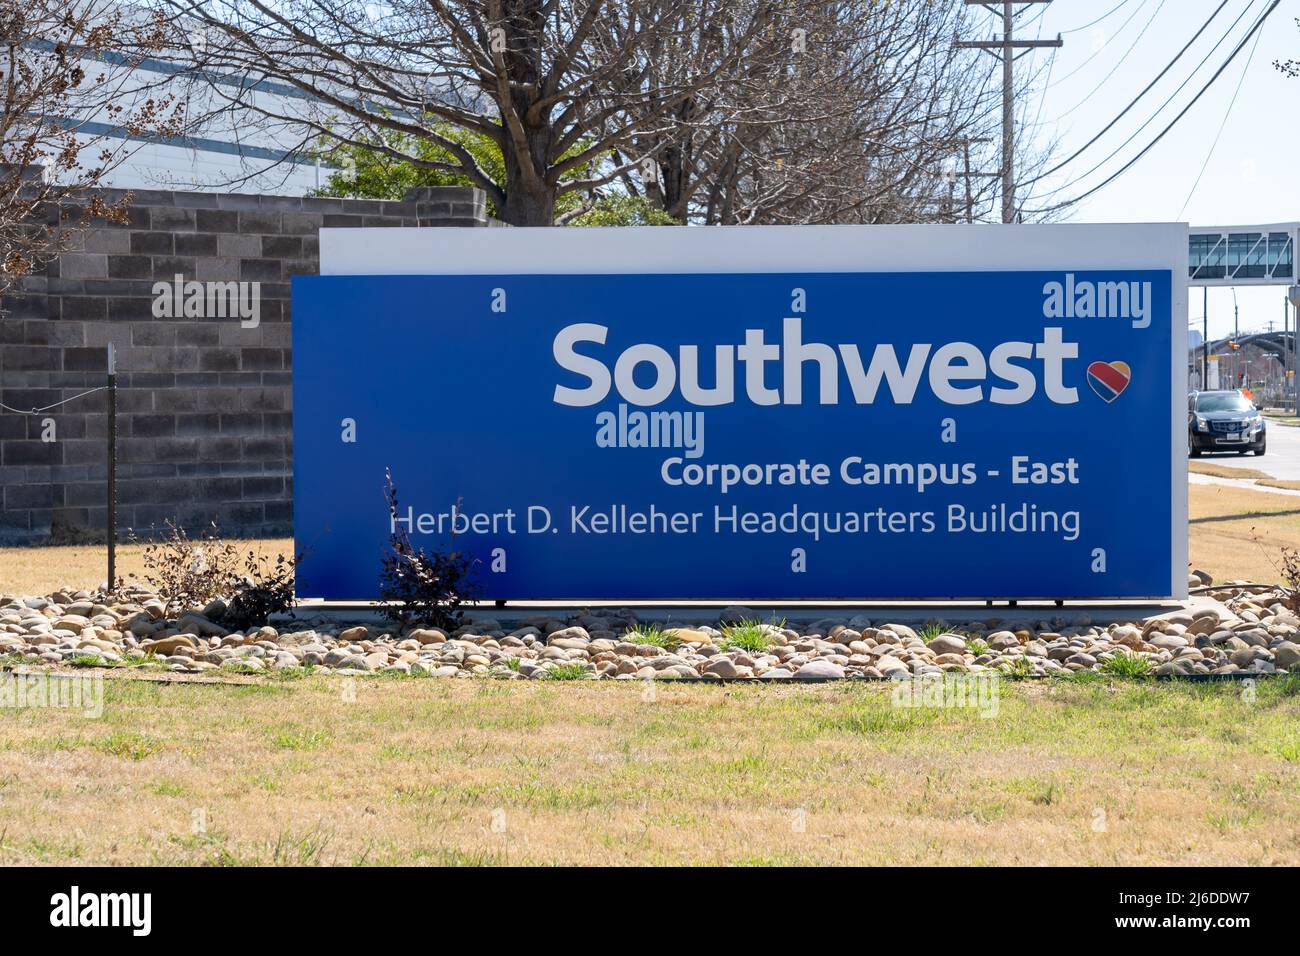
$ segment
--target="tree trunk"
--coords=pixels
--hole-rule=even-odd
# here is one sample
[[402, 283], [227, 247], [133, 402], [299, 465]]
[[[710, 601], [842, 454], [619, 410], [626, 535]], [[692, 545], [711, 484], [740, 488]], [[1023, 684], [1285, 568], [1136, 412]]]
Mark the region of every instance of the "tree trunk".
[[[524, 136], [527, 154], [521, 155], [512, 137], [506, 135], [502, 148], [505, 176], [506, 199], [500, 213], [503, 220], [513, 226], [548, 226], [553, 224], [558, 188], [547, 183], [548, 159], [554, 132], [548, 125], [538, 127], [525, 127]], [[526, 108], [519, 108], [519, 115], [526, 115]]]
[[553, 226], [558, 187], [546, 181], [557, 136], [550, 109], [529, 121], [530, 112], [536, 101], [543, 78], [541, 40], [546, 28], [543, 0], [507, 0], [505, 27], [509, 35], [504, 61], [510, 81], [509, 102], [497, 104], [504, 118], [508, 109], [523, 132], [517, 141], [506, 121], [502, 144], [506, 198], [500, 213], [504, 221], [513, 226]]
[[551, 226], [554, 221], [555, 197], [553, 189], [538, 194], [530, 192], [517, 180], [507, 182], [505, 203], [500, 212], [501, 220], [513, 226]]
[[[523, 154], [517, 147], [514, 138], [507, 134], [502, 145], [502, 156], [504, 164], [506, 200], [500, 212], [503, 220], [513, 226], [549, 226], [553, 224], [558, 188], [547, 183], [549, 159], [556, 132], [550, 127], [550, 117], [543, 117], [541, 124], [524, 126]], [[521, 102], [516, 105], [517, 115], [525, 118], [529, 106], [528, 102]]]

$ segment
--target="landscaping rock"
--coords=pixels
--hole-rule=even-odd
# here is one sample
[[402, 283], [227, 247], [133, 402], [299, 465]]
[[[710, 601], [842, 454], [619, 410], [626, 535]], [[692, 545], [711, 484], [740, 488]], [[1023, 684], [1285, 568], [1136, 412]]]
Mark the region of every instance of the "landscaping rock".
[[845, 677], [845, 673], [842, 667], [825, 660], [816, 660], [805, 663], [794, 672], [794, 678], [807, 680], [824, 679], [841, 679]]
[[404, 630], [362, 625], [341, 626], [325, 617], [304, 617], [283, 632], [269, 625], [228, 633], [217, 617], [225, 609], [212, 601], [202, 614], [191, 609], [175, 619], [158, 596], [137, 587], [116, 596], [66, 591], [47, 596], [0, 596], [0, 655], [35, 667], [100, 666], [126, 660], [142, 667], [148, 655], [158, 656], [173, 673], [196, 673], [216, 668], [247, 675], [307, 665], [324, 674], [519, 679], [542, 677], [555, 666], [579, 664], [596, 680], [882, 679], [976, 671], [1027, 677], [1100, 670], [1120, 655], [1142, 658], [1158, 673], [1171, 675], [1300, 673], [1300, 618], [1282, 589], [1265, 591], [1228, 584], [1212, 592], [1222, 604], [1101, 626], [1082, 614], [1013, 625], [997, 619], [925, 623], [925, 632], [939, 635], [924, 643], [915, 626], [899, 623], [873, 624], [863, 613], [757, 628], [770, 644], [745, 651], [730, 647], [719, 628], [760, 619], [757, 612], [739, 605], [665, 630], [667, 647], [643, 642], [650, 629], [629, 610], [606, 609], [505, 621], [474, 618], [452, 631], [418, 627]]
[[735, 662], [726, 657], [722, 657], [705, 665], [702, 671], [703, 675], [709, 675], [725, 679], [734, 679], [753, 676], [750, 668], [737, 666]]
[[1300, 644], [1288, 641], [1285, 641], [1273, 648], [1274, 660], [1276, 667], [1290, 670], [1300, 665]]
[[179, 634], [155, 640], [147, 640], [141, 643], [140, 649], [147, 654], [153, 654], [159, 656], [166, 656], [175, 654], [178, 649], [184, 647], [192, 651], [196, 650], [198, 645], [196, 638], [188, 634]]
[[966, 650], [966, 641], [956, 634], [941, 634], [929, 642], [926, 646], [937, 655], [960, 654]]

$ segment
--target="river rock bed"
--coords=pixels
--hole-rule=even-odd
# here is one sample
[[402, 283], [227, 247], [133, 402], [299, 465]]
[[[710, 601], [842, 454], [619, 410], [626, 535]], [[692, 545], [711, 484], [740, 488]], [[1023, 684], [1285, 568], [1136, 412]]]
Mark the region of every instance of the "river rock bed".
[[343, 675], [399, 674], [430, 678], [569, 679], [884, 679], [933, 674], [995, 672], [1028, 678], [1062, 672], [1119, 670], [1118, 657], [1144, 657], [1155, 675], [1300, 673], [1300, 620], [1286, 591], [1226, 585], [1209, 593], [1220, 603], [1128, 623], [1097, 624], [1085, 613], [1069, 611], [1031, 623], [1003, 623], [990, 607], [987, 619], [911, 626], [853, 613], [806, 623], [760, 624], [761, 614], [739, 606], [688, 624], [642, 624], [631, 610], [586, 611], [561, 617], [540, 615], [506, 623], [481, 617], [455, 630], [338, 624], [322, 617], [245, 630], [228, 630], [219, 623], [225, 607], [220, 600], [170, 619], [159, 597], [139, 588], [110, 596], [81, 591], [38, 596], [0, 596], [0, 665], [135, 667], [185, 673], [252, 673], [305, 670]]

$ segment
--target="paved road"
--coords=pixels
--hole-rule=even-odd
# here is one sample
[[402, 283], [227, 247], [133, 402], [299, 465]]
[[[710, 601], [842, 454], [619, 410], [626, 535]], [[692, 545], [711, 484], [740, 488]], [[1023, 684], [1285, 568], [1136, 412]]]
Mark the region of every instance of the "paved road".
[[1199, 460], [1233, 468], [1240, 468], [1264, 472], [1275, 478], [1289, 480], [1300, 480], [1300, 426], [1288, 426], [1270, 422], [1268, 426], [1268, 450], [1262, 458], [1251, 455], [1240, 456], [1234, 452], [1223, 454], [1204, 454]]

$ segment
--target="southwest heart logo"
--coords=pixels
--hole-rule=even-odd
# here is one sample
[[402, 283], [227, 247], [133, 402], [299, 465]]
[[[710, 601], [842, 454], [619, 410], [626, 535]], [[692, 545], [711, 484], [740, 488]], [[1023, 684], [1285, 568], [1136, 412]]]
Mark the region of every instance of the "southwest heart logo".
[[1093, 391], [1107, 403], [1111, 403], [1124, 391], [1131, 381], [1131, 369], [1126, 363], [1119, 361], [1107, 362], [1097, 361], [1089, 365], [1087, 369], [1088, 382]]

